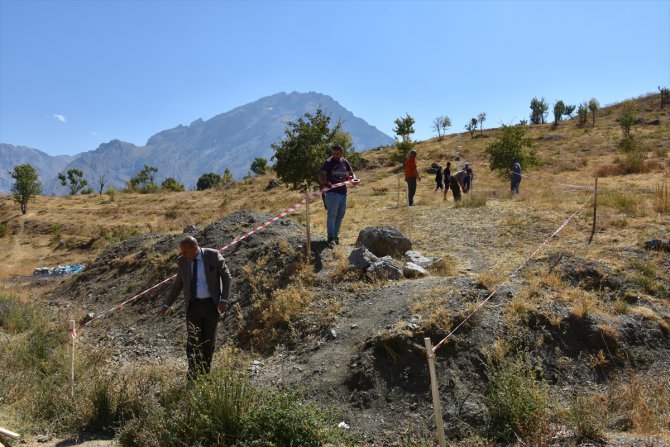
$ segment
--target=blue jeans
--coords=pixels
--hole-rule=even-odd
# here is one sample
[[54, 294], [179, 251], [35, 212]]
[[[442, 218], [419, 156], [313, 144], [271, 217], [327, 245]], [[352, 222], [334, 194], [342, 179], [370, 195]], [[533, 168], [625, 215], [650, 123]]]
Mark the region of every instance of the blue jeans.
[[327, 209], [327, 236], [329, 241], [333, 240], [338, 237], [340, 227], [346, 211], [347, 201], [347, 197], [345, 194], [331, 193], [326, 193], [325, 198]]

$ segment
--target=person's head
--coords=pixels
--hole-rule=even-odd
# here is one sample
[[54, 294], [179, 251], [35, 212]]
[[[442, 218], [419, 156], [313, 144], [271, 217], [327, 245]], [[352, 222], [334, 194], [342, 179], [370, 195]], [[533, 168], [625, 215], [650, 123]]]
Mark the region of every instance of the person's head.
[[516, 158], [513, 158], [512, 161], [512, 165], [516, 164], [518, 161]]
[[331, 153], [333, 157], [337, 160], [341, 159], [343, 157], [344, 153], [342, 146], [338, 145], [333, 145], [331, 148]]
[[451, 162], [447, 162], [446, 166], [449, 168], [451, 167]]
[[413, 150], [411, 150], [409, 154], [411, 158], [412, 157], [416, 157], [417, 153], [417, 151]]
[[181, 240], [179, 245], [180, 251], [183, 257], [190, 261], [196, 260], [198, 254], [199, 248], [198, 242], [194, 237], [190, 236], [186, 236]]

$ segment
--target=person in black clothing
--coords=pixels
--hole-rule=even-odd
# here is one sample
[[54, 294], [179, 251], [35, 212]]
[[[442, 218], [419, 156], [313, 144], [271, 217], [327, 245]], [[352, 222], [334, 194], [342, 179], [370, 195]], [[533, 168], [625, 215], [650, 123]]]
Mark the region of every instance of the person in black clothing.
[[471, 188], [472, 181], [473, 177], [473, 171], [470, 165], [466, 162], [463, 168], [464, 173], [465, 171], [465, 176], [463, 179], [463, 188], [462, 188], [464, 193], [468, 193]]
[[435, 180], [436, 184], [435, 191], [439, 189], [443, 189], [443, 175], [442, 168], [438, 166], [436, 172]]
[[448, 200], [447, 199], [447, 194], [450, 188], [451, 170], [450, 172], [451, 163], [447, 162], [443, 172], [444, 184], [444, 201]]

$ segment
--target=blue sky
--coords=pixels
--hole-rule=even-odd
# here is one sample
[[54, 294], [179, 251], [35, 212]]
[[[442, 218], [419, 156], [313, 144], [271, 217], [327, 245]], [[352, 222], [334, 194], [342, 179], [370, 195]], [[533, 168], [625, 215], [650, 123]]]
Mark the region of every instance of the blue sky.
[[441, 2], [419, 1], [295, 1], [238, 2], [226, 1], [60, 1], [0, 0], [0, 142], [35, 147], [51, 154], [72, 154], [96, 148], [100, 143], [116, 138], [142, 145], [153, 133], [200, 118], [207, 118], [279, 91], [315, 91], [331, 95], [348, 109], [390, 135], [394, 119], [408, 113], [416, 118], [416, 139], [432, 137], [431, 120], [446, 113], [453, 121], [452, 132], [460, 132], [470, 117], [486, 111], [488, 128], [528, 118], [530, 99], [535, 95], [572, 104], [595, 97], [604, 105], [656, 90], [657, 85], [670, 86], [670, 1], [521, 1]]

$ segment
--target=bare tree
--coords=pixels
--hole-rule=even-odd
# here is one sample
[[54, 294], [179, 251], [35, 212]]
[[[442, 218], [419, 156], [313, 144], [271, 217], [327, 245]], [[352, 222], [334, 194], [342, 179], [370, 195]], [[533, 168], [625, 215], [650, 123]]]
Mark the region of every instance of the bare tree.
[[437, 133], [440, 140], [442, 139], [442, 131], [443, 127], [442, 125], [444, 118], [443, 116], [439, 116], [435, 118], [434, 118], [431, 129]]
[[665, 105], [670, 99], [670, 90], [667, 88], [662, 87], [658, 86], [658, 89], [660, 93], [661, 105], [661, 109], [663, 109]]
[[487, 117], [485, 112], [481, 112], [478, 116], [477, 119], [479, 123], [480, 130], [480, 134], [483, 134], [483, 123], [486, 119], [486, 117]]
[[99, 186], [99, 195], [102, 195], [104, 187], [107, 182], [107, 178], [106, 174], [102, 174], [98, 176], [98, 180], [97, 182]]

